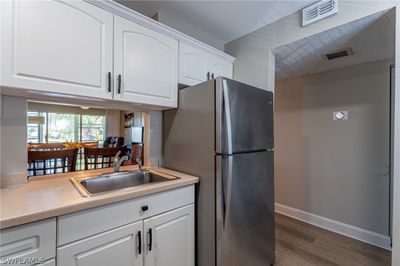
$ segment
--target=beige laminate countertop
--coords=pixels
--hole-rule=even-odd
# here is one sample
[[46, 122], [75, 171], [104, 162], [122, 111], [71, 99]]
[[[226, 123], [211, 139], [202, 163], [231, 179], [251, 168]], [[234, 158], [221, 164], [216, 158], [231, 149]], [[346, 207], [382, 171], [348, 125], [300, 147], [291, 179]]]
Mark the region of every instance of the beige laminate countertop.
[[[147, 169], [161, 172], [181, 178], [176, 180], [166, 182], [143, 185], [139, 186], [97, 195], [90, 197], [83, 197], [73, 185], [69, 179], [73, 177], [83, 177], [101, 174], [112, 171], [112, 169], [104, 169], [85, 171], [80, 171], [49, 176], [33, 177], [25, 184], [16, 186], [8, 187], [0, 190], [0, 229], [11, 227], [44, 219], [104, 205], [120, 201], [139, 197], [156, 193], [197, 183], [199, 179], [193, 176], [162, 168], [149, 168]], [[123, 166], [120, 170], [136, 170], [137, 166]]]

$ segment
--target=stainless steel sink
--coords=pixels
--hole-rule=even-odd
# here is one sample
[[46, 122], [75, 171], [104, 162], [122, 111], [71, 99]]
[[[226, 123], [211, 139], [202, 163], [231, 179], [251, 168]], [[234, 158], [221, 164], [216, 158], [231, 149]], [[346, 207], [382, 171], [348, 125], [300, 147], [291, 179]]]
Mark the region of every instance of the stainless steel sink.
[[70, 178], [71, 181], [82, 195], [82, 196], [86, 197], [112, 191], [153, 183], [165, 182], [175, 180], [180, 178], [162, 173], [150, 171], [121, 171], [123, 172], [110, 173], [97, 176], [77, 178]]

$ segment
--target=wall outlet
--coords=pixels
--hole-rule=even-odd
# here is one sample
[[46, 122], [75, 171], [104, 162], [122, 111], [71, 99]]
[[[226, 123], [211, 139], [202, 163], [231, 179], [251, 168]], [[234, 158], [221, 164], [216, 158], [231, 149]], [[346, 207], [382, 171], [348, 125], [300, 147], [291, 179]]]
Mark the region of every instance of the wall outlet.
[[337, 121], [342, 120], [348, 120], [348, 111], [335, 111], [337, 112], [333, 112], [333, 120]]

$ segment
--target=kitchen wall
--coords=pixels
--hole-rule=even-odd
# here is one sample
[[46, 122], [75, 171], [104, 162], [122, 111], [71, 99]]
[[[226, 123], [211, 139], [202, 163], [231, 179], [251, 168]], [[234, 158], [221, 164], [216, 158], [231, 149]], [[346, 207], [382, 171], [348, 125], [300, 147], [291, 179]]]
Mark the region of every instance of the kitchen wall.
[[337, 26], [345, 24], [352, 21], [392, 7], [399, 3], [398, 1], [347, 1], [339, 0], [339, 13], [335, 15], [304, 27], [301, 26], [301, 11], [295, 13], [279, 20], [233, 41], [225, 45], [225, 51], [235, 57], [234, 68], [234, 79], [265, 89], [272, 91], [274, 90], [274, 80], [275, 72], [274, 65], [274, 57], [270, 50], [280, 46], [312, 35]]
[[3, 187], [14, 184], [26, 182], [26, 170], [27, 154], [26, 149], [27, 127], [26, 122], [27, 106], [26, 99], [20, 97], [2, 96], [2, 102], [1, 106], [2, 108], [1, 125], [0, 129], [1, 133], [0, 146], [1, 161], [0, 174], [0, 186]]
[[163, 11], [159, 11], [154, 18], [158, 21], [189, 36], [201, 41], [222, 51], [224, 50], [224, 42], [215, 38], [214, 36], [196, 26], [191, 24], [187, 21], [180, 18], [172, 15], [167, 12]]
[[145, 113], [144, 120], [145, 124], [145, 128], [150, 131], [145, 135], [145, 150], [147, 150], [148, 158], [145, 158], [145, 160], [149, 166], [162, 166], [162, 128], [163, 124], [162, 113], [161, 111], [152, 111]]
[[[120, 117], [121, 111], [119, 110], [113, 110], [109, 109], [105, 111], [106, 119], [106, 136], [120, 136], [123, 134], [121, 130], [121, 121]], [[125, 144], [127, 144], [126, 141]]]
[[[275, 90], [275, 161], [276, 203], [318, 215], [387, 236], [389, 232], [389, 178], [388, 174], [389, 156], [389, 131], [390, 65], [395, 60], [385, 60], [277, 82]], [[349, 121], [333, 121], [333, 111], [349, 111]]]

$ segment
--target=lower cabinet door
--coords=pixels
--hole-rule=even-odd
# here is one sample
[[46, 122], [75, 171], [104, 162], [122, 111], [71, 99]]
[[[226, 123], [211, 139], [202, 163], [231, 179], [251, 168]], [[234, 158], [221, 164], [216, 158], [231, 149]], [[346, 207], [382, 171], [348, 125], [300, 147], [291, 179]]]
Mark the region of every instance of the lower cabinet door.
[[108, 266], [112, 265], [117, 266], [143, 266], [143, 235], [142, 230], [144, 222], [140, 221], [114, 229], [62, 246], [57, 249], [57, 266], [70, 266], [74, 265], [85, 266]]
[[144, 231], [146, 234], [146, 254], [144, 260], [145, 266], [194, 266], [194, 206], [193, 204], [144, 220]]
[[56, 266], [55, 259], [51, 259], [53, 260], [49, 260], [39, 264], [35, 264], [34, 266], [40, 266], [38, 265], [43, 266]]

